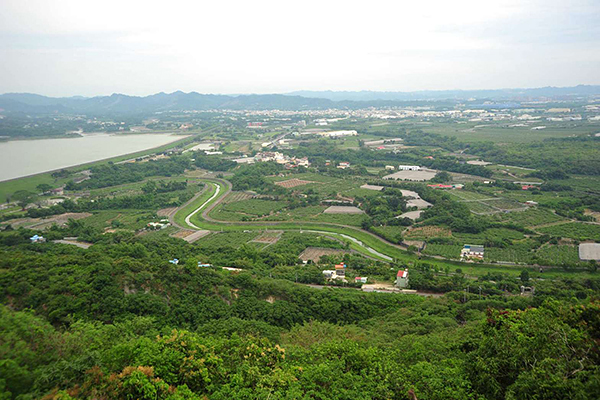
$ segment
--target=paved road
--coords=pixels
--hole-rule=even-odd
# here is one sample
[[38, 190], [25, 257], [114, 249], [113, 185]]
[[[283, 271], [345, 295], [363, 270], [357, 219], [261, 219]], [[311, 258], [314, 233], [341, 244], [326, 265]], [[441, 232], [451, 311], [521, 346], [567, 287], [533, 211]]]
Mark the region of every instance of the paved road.
[[197, 193], [189, 200], [185, 203], [179, 207], [171, 211], [166, 215], [168, 218], [171, 224], [172, 225], [181, 229], [189, 229], [189, 227], [182, 226], [176, 223], [174, 217], [176, 213], [187, 206], [191, 203], [193, 202], [207, 190], [208, 190], [208, 186], [205, 185], [202, 190]]
[[212, 201], [219, 195], [221, 187], [220, 185], [215, 185], [216, 189], [214, 194], [207, 200], [201, 205], [186, 217], [185, 220], [186, 224], [198, 230], [202, 229], [198, 227], [190, 221], [190, 218], [198, 212], [209, 203]]
[[[219, 183], [225, 187], [221, 195], [214, 202], [209, 203], [218, 196], [220, 189], [217, 184], [218, 191], [213, 196], [192, 213], [194, 214], [202, 209], [202, 217], [207, 221], [218, 224], [231, 225], [270, 226], [276, 226], [291, 221], [266, 221], [262, 222], [232, 221], [223, 221], [217, 220], [209, 216], [210, 212], [223, 201], [232, 189], [232, 185], [228, 180], [217, 178], [202, 178], [200, 179]], [[360, 245], [368, 251], [392, 262], [392, 257], [378, 252], [365, 245], [359, 240], [351, 236], [353, 231], [367, 234], [383, 243], [401, 250], [406, 251], [408, 246], [396, 244], [389, 241], [368, 231], [352, 226], [323, 222], [314, 223], [302, 221], [297, 221], [297, 223], [305, 227], [304, 231], [310, 231], [310, 226], [315, 224], [320, 225], [327, 225], [340, 228], [344, 228], [348, 230], [347, 234], [338, 234]], [[548, 269], [560, 267], [532, 265], [524, 265], [507, 262], [503, 262], [496, 265], [513, 266], [521, 266], [525, 268], [539, 268]], [[433, 258], [441, 261], [460, 262], [458, 261], [445, 258], [441, 256], [427, 256], [427, 258]], [[197, 198], [206, 188], [205, 189], [177, 210], [181, 209]], [[180, 228], [187, 229], [191, 227], [195, 229], [202, 229], [190, 223], [190, 226]], [[331, 234], [333, 233], [315, 230], [311, 232], [319, 232], [325, 234]], [[189, 215], [186, 221], [189, 222]], [[203, 209], [206, 204], [207, 206]]]

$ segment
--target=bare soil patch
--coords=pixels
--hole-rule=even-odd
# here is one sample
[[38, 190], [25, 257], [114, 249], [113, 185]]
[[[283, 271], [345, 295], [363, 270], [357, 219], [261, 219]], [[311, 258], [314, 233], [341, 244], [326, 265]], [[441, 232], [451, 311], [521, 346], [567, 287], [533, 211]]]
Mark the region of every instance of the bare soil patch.
[[271, 244], [277, 243], [281, 237], [283, 231], [267, 231], [269, 232], [264, 232], [262, 233], [251, 241], [252, 242], [264, 243]]
[[348, 254], [351, 252], [347, 250], [326, 248], [308, 247], [299, 255], [299, 258], [304, 261], [311, 261], [315, 263], [318, 263], [321, 257], [327, 255], [335, 255]]
[[180, 230], [176, 232], [171, 234], [170, 237], [172, 237], [182, 239], [188, 242], [188, 243], [192, 243], [209, 234], [210, 234], [210, 231], [204, 230], [194, 231], [196, 230]]
[[351, 206], [331, 206], [325, 210], [324, 209], [324, 213], [329, 214], [361, 214], [365, 212], [357, 207]]
[[245, 192], [233, 191], [223, 199], [222, 204], [226, 204], [241, 201], [250, 199], [254, 197], [255, 195]]
[[292, 188], [298, 186], [305, 185], [311, 183], [316, 183], [312, 181], [303, 180], [295, 178], [284, 181], [276, 182], [275, 183], [276, 185], [281, 186], [285, 188]]
[[157, 211], [157, 215], [161, 217], [168, 216], [176, 210], [177, 210], [177, 207], [170, 207], [172, 208], [167, 208], [161, 209]]
[[408, 239], [411, 238], [420, 238], [425, 237], [423, 238], [442, 237], [451, 237], [451, 232], [449, 229], [440, 227], [432, 226], [422, 226], [424, 227], [419, 227], [408, 230], [404, 236]]
[[21, 226], [29, 228], [33, 228], [42, 230], [50, 227], [55, 224], [59, 226], [63, 226], [67, 223], [69, 219], [80, 220], [78, 219], [86, 218], [93, 215], [90, 213], [66, 213], [62, 214], [53, 216], [46, 218], [28, 218], [16, 221], [12, 223], [12, 226], [16, 228]]

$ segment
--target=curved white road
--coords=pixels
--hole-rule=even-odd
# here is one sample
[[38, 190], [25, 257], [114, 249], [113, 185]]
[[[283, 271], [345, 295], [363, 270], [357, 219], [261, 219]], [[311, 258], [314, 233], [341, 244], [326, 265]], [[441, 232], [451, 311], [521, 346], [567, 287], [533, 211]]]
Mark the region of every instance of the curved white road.
[[185, 218], [185, 223], [190, 226], [198, 230], [201, 230], [201, 228], [192, 223], [191, 224], [190, 218], [198, 212], [214, 199], [219, 195], [220, 191], [221, 188], [219, 184], [215, 184], [216, 188], [215, 192], [211, 197]]

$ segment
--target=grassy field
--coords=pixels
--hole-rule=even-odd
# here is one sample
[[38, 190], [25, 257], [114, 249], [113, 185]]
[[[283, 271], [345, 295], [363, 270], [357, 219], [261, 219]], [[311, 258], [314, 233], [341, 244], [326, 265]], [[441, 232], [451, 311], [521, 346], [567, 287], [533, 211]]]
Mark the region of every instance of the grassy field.
[[215, 193], [216, 187], [213, 183], [207, 181], [207, 189], [203, 192], [193, 201], [181, 209], [175, 214], [174, 219], [175, 223], [181, 226], [188, 226], [184, 219], [191, 213], [203, 204]]
[[512, 210], [525, 209], [524, 205], [513, 200], [500, 198], [502, 199], [488, 200], [482, 202], [493, 207], [499, 208], [503, 210]]
[[446, 258], [455, 259], [459, 259], [461, 250], [463, 246], [459, 245], [439, 244], [427, 244], [423, 252], [424, 254], [431, 255], [438, 255]]
[[231, 246], [232, 247], [239, 247], [242, 245], [247, 243], [255, 238], [258, 234], [258, 232], [245, 232], [234, 231], [230, 232], [216, 232], [205, 237], [198, 241], [196, 245], [200, 248], [219, 248]]
[[402, 238], [402, 233], [405, 227], [401, 226], [379, 226], [372, 229], [379, 235], [383, 237], [387, 240], [393, 242], [398, 242], [399, 239]]
[[367, 181], [368, 177], [363, 178], [343, 179], [336, 178], [313, 173], [304, 173], [300, 174], [291, 174], [284, 177], [266, 177], [273, 182], [283, 181], [294, 178], [316, 182], [309, 184], [300, 186], [297, 188], [305, 192], [310, 189], [321, 195], [326, 196], [334, 197], [339, 193], [345, 196], [349, 195], [350, 191], [357, 189]]
[[521, 212], [496, 214], [490, 218], [500, 222], [510, 222], [525, 226], [536, 226], [565, 220], [566, 219], [553, 213], [550, 210], [542, 208], [530, 208], [525, 211]]
[[577, 222], [563, 224], [550, 226], [537, 229], [540, 233], [548, 234], [554, 236], [576, 239], [577, 240], [589, 240], [600, 241], [600, 225], [594, 224], [589, 224]]
[[126, 210], [118, 210], [94, 211], [93, 215], [82, 220], [86, 224], [96, 228], [103, 229], [110, 228], [114, 229], [137, 230], [145, 227], [150, 222], [158, 222], [159, 218], [156, 217], [155, 213], [144, 210], [134, 210], [128, 209]]
[[496, 196], [469, 191], [463, 190], [452, 190], [445, 192], [454, 197], [456, 201], [466, 200], [477, 200], [488, 199]]
[[247, 200], [239, 201], [225, 204], [222, 208], [225, 211], [236, 213], [248, 214], [254, 216], [263, 216], [268, 215], [273, 212], [276, 212], [286, 207], [287, 203], [283, 201], [278, 201], [258, 199], [249, 199]]
[[531, 130], [531, 127], [507, 127], [508, 122], [471, 122], [463, 124], [434, 123], [424, 127], [418, 127], [428, 132], [449, 136], [455, 136], [458, 140], [470, 142], [477, 141], [490, 141], [498, 143], [528, 143], [551, 138], [559, 138], [582, 134], [591, 134], [597, 132], [597, 127], [587, 124], [562, 122], [562, 123], [545, 122], [537, 122], [531, 126], [546, 125], [546, 129], [540, 130]]
[[[396, 247], [383, 242], [368, 233], [356, 228], [345, 228], [334, 225], [328, 225], [321, 223], [299, 222], [285, 222], [275, 225], [268, 225], [258, 222], [250, 224], [224, 224], [208, 222], [202, 219], [201, 213], [196, 213], [192, 219], [195, 224], [204, 229], [229, 232], [260, 231], [266, 228], [290, 231], [299, 231], [311, 234], [308, 230], [327, 232], [336, 235], [343, 241], [349, 244], [351, 248], [363, 254], [379, 258], [378, 256], [370, 252], [366, 248], [339, 235], [348, 235], [361, 242], [363, 245], [394, 258], [402, 263], [412, 263], [418, 261], [417, 256], [408, 253]], [[522, 267], [464, 263], [456, 261], [422, 258], [421, 261], [426, 261], [440, 268], [448, 267], [452, 270], [459, 268], [465, 273], [474, 276], [478, 276], [488, 273], [504, 273], [515, 276], [520, 274]], [[576, 275], [580, 277], [593, 276], [589, 273], [578, 271], [554, 269], [543, 274], [547, 278], [562, 276], [572, 276]], [[445, 249], [447, 254], [456, 249], [460, 250], [461, 245]], [[534, 278], [540, 275], [533, 270], [530, 275]]]
[[498, 212], [498, 210], [487, 204], [479, 202], [467, 202], [469, 203], [465, 203], [471, 212], [475, 213], [493, 213]]

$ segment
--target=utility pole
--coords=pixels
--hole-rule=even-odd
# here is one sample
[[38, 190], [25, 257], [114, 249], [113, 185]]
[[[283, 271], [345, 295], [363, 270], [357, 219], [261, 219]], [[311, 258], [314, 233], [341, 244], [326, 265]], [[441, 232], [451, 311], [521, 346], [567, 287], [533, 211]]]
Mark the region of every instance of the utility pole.
[[482, 290], [481, 286], [479, 286], [479, 300], [481, 300], [481, 294]]

